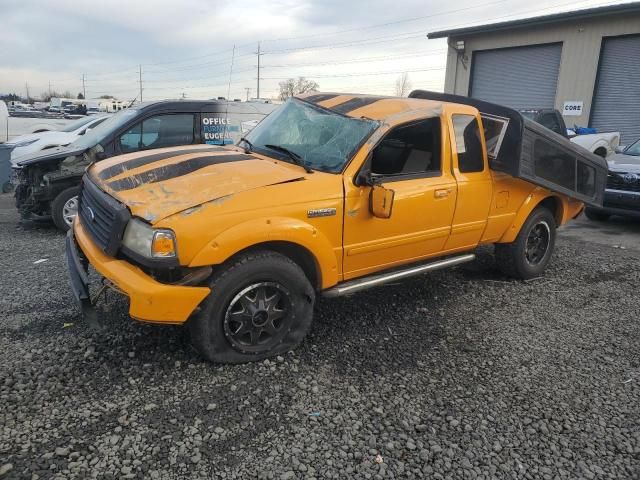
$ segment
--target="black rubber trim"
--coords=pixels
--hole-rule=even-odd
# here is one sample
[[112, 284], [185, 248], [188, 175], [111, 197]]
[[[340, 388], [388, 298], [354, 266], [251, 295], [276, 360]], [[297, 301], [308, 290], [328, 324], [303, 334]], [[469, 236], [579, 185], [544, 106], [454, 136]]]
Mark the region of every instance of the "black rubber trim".
[[128, 161], [124, 161], [115, 165], [106, 168], [96, 175], [102, 180], [107, 180], [127, 171], [151, 163], [169, 158], [191, 153], [199, 153], [214, 152], [224, 150], [220, 147], [213, 147], [211, 148], [189, 148], [181, 150], [151, 154], [136, 158]]
[[133, 263], [154, 269], [164, 269], [178, 267], [180, 266], [179, 261], [177, 257], [157, 258], [148, 258], [137, 253], [122, 245], [120, 249], [122, 256]]
[[384, 99], [379, 97], [358, 97], [349, 100], [343, 103], [330, 107], [331, 110], [340, 113], [345, 114], [360, 108], [370, 105]]
[[257, 157], [244, 154], [232, 154], [234, 155], [208, 156], [192, 158], [178, 163], [167, 165], [142, 172], [132, 176], [117, 180], [107, 183], [108, 187], [115, 191], [120, 191], [133, 189], [145, 184], [149, 184], [157, 182], [164, 181], [183, 176], [212, 165], [254, 159]]
[[336, 97], [340, 95], [336, 94], [316, 94], [318, 95], [313, 95], [305, 98], [302, 100], [304, 100], [311, 103], [317, 103], [331, 99]]
[[81, 254], [76, 244], [72, 228], [68, 232], [66, 238], [66, 258], [68, 269], [70, 284], [74, 296], [79, 304], [90, 299], [88, 284], [88, 275], [81, 259]]

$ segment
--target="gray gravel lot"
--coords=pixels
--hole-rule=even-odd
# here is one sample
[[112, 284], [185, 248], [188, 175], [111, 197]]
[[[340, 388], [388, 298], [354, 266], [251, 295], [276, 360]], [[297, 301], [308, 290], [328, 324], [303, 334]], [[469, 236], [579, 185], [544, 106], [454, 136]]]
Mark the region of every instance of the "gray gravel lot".
[[507, 280], [494, 269], [489, 252], [483, 250], [477, 263], [341, 299], [319, 301], [313, 333], [296, 352], [258, 364], [219, 366], [203, 363], [190, 348], [182, 328], [145, 326], [127, 318], [125, 302], [112, 296], [103, 308], [109, 329], [97, 335], [81, 322], [67, 285], [62, 236], [49, 226], [19, 225], [9, 196], [0, 196], [0, 307], [0, 478], [137, 478], [172, 479], [217, 478], [424, 478], [489, 479], [640, 478], [640, 251], [584, 242], [575, 235], [560, 238], [553, 265], [544, 278], [526, 283]]

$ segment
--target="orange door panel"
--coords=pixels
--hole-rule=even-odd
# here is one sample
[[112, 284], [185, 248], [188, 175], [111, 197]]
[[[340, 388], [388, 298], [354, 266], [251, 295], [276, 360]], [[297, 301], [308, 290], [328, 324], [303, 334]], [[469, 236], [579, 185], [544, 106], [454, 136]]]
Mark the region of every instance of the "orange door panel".
[[383, 183], [384, 187], [394, 190], [395, 195], [391, 217], [387, 219], [377, 218], [369, 212], [369, 199], [370, 187], [356, 187], [346, 181], [347, 194], [345, 200], [344, 239], [344, 275], [345, 280], [393, 266], [418, 260], [442, 251], [450, 235], [451, 224], [455, 209], [457, 192], [455, 179], [450, 174], [437, 177], [412, 179]]
[[457, 180], [458, 190], [456, 211], [453, 218], [451, 234], [445, 246], [445, 250], [472, 248], [479, 243], [486, 228], [493, 191], [492, 179], [488, 164], [483, 132], [479, 117], [466, 114], [454, 114], [449, 117], [449, 125], [452, 148], [452, 156], [453, 174]]

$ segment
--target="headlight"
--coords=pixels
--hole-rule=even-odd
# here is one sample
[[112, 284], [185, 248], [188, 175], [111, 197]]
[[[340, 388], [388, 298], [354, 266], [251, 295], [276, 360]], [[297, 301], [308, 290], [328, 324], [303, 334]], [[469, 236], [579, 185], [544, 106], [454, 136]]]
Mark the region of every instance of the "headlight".
[[123, 239], [123, 245], [133, 252], [146, 258], [175, 258], [177, 254], [176, 251], [176, 242], [174, 233], [170, 230], [162, 229], [155, 229], [146, 223], [136, 219], [131, 219], [126, 227]]

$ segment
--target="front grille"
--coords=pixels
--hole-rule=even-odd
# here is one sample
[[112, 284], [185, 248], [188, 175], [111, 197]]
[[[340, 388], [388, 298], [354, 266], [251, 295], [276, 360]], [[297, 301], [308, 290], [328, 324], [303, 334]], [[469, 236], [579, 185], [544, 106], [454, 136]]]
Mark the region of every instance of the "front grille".
[[85, 175], [82, 182], [79, 204], [79, 215], [83, 226], [95, 242], [107, 255], [114, 256], [119, 250], [125, 229], [130, 216], [128, 208], [101, 190]]
[[610, 189], [635, 192], [640, 192], [640, 175], [623, 173], [610, 172], [608, 176], [607, 183], [607, 188]]

